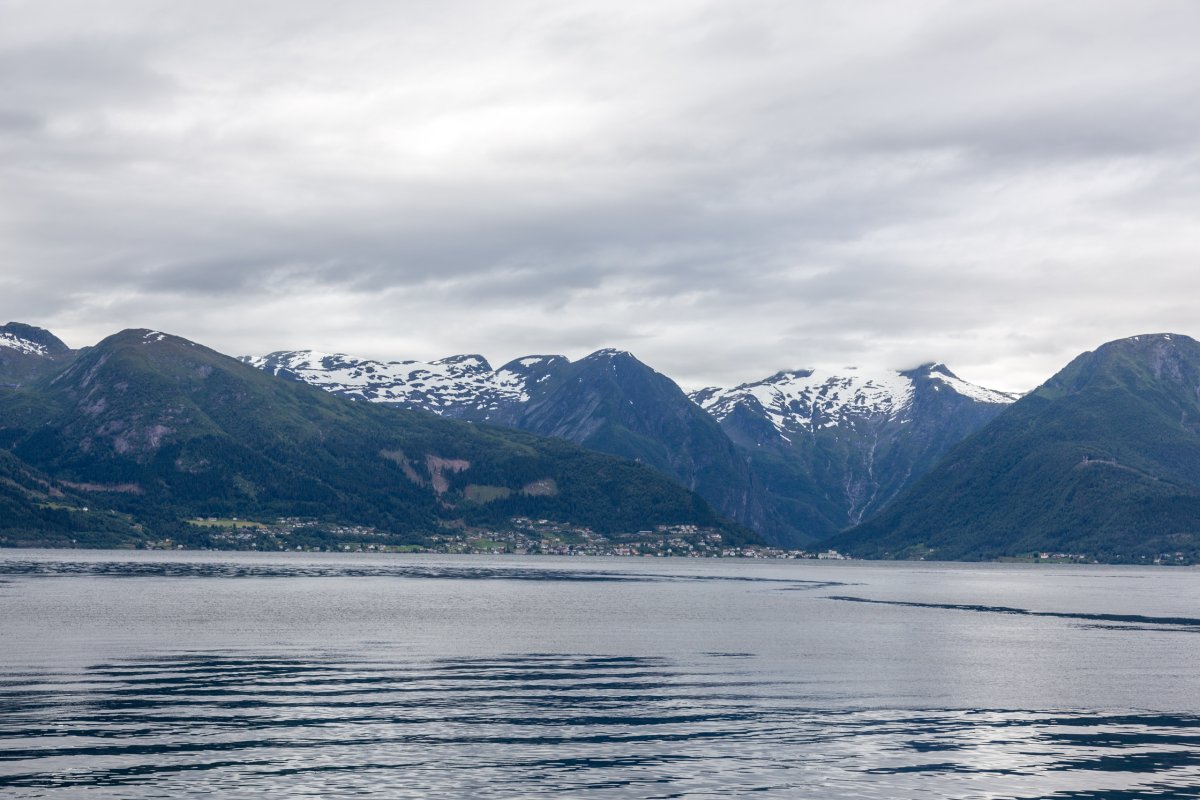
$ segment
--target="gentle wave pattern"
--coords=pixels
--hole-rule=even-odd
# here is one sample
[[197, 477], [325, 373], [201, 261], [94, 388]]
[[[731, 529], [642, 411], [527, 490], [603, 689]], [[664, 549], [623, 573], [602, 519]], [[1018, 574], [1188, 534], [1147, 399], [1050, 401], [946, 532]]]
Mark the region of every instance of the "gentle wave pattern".
[[664, 659], [549, 655], [447, 660], [403, 665], [195, 654], [177, 657], [98, 665], [79, 675], [7, 676], [0, 692], [3, 714], [0, 788], [10, 797], [145, 797], [180, 797], [200, 787], [215, 796], [353, 796], [421, 797], [444, 793], [500, 798], [552, 794], [628, 797], [729, 796], [756, 790], [788, 796], [863, 797], [1200, 797], [1200, 718], [1158, 714], [1117, 715], [943, 710], [813, 709], [794, 702], [793, 686], [761, 680], [736, 668], [745, 654], [711, 654], [704, 671], [686, 670]]
[[[1048, 589], [1042, 574], [797, 566], [524, 564], [447, 562], [157, 562], [122, 568], [107, 560], [7, 559], [0, 599], [7, 616], [0, 629], [13, 646], [0, 653], [0, 798], [80, 798], [607, 797], [998, 798], [1200, 798], [1200, 714], [1191, 703], [1194, 674], [1183, 674], [1200, 640], [1171, 603], [1135, 600], [1144, 574], [1061, 572], [1068, 589]], [[1107, 697], [1144, 691], [1143, 705], [1078, 707], [1091, 686]], [[1012, 613], [1041, 586], [1037, 616]]]

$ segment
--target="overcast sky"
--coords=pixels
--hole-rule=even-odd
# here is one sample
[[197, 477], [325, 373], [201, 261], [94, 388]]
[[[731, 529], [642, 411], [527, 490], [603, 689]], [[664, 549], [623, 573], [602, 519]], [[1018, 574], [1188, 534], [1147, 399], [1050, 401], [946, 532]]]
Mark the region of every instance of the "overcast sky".
[[312, 348], [390, 359], [480, 352], [496, 364], [522, 354], [554, 352], [577, 357], [604, 346], [627, 349], [689, 388], [757, 379], [784, 368], [854, 364], [903, 367], [940, 359], [967, 379], [1008, 391], [1032, 388], [1078, 353], [1113, 338], [1158, 331], [1200, 334], [1200, 2], [1020, 0], [957, 2], [621, 2], [614, 0], [379, 2], [76, 2], [0, 0], [0, 317], [46, 326], [77, 347], [129, 326], [168, 330], [233, 354]]

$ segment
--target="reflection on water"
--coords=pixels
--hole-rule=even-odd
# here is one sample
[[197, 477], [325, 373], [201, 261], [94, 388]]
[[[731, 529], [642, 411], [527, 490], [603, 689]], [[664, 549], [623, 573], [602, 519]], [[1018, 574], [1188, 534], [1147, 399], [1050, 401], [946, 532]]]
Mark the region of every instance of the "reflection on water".
[[743, 652], [707, 652], [690, 659], [552, 654], [381, 661], [346, 653], [262, 654], [228, 651], [110, 661], [81, 670], [9, 672], [0, 676], [0, 795], [16, 798], [284, 797], [571, 796], [620, 797], [739, 796], [753, 790], [784, 797], [1200, 798], [1200, 717], [1165, 714], [819, 708], [787, 677], [754, 670], [756, 656]]

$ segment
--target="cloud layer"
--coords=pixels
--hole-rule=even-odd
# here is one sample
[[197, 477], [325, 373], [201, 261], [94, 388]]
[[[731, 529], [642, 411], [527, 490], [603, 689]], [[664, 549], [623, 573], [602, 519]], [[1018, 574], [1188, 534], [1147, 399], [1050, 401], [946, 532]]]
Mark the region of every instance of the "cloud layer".
[[114, 3], [0, 1], [0, 288], [8, 317], [50, 327], [77, 347], [128, 325], [163, 328], [233, 353], [312, 347], [384, 358], [422, 358], [479, 350], [495, 361], [547, 350], [576, 356], [604, 346], [623, 347], [689, 386], [736, 383], [790, 367], [947, 362], [965, 377], [1005, 390], [1029, 389], [1080, 351], [1121, 335], [1168, 330], [1200, 336], [1194, 301], [1200, 287], [1200, 6], [1193, 2], [749, 2], [362, 2]]

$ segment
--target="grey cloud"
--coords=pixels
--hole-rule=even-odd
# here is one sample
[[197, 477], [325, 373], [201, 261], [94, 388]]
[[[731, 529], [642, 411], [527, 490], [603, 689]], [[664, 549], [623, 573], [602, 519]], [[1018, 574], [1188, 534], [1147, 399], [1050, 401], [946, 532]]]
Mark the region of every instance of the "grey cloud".
[[10, 112], [0, 109], [0, 137], [6, 133], [27, 133], [38, 130], [43, 124], [42, 118], [34, 114], [23, 112]]
[[75, 113], [110, 107], [115, 103], [126, 104], [164, 98], [176, 87], [174, 82], [148, 64], [149, 46], [143, 39], [123, 37], [103, 40], [71, 37], [60, 41], [0, 47], [0, 89], [7, 104], [20, 108]]
[[480, 349], [495, 362], [534, 351], [580, 355], [603, 346], [622, 346], [690, 385], [746, 381], [785, 367], [942, 359], [966, 377], [1011, 389], [1027, 388], [1079, 350], [1144, 328], [1200, 333], [1178, 299], [1200, 289], [1194, 268], [1200, 245], [1194, 214], [1200, 180], [1200, 11], [1193, 2], [1157, 2], [803, 3], [480, 3], [435, 4], [276, 2], [176, 6], [169, 15], [153, 2], [15, 5], [0, 33], [0, 278], [11, 317], [46, 325], [80, 343], [128, 325], [168, 328], [232, 352], [316, 346], [380, 357], [430, 357]]

